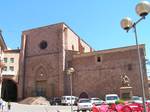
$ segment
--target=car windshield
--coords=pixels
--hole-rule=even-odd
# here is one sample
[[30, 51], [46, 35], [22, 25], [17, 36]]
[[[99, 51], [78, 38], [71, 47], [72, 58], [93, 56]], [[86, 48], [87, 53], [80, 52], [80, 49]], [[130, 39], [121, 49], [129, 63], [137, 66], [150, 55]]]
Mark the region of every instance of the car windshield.
[[67, 100], [70, 100], [70, 98], [67, 98]]
[[116, 96], [107, 96], [107, 100], [117, 100], [119, 98]]
[[79, 103], [90, 103], [90, 100], [86, 99], [84, 100], [80, 100]]
[[133, 100], [140, 100], [140, 97], [133, 97]]
[[101, 99], [98, 98], [95, 98], [90, 100], [96, 100], [96, 101]]

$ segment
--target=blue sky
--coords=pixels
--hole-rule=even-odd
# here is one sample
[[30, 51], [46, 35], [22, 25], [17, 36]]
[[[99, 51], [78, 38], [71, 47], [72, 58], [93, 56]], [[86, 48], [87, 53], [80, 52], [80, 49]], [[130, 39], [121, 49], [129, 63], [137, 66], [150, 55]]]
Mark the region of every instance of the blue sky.
[[[139, 16], [136, 14], [135, 9], [136, 4], [141, 0], [1, 0], [0, 7], [0, 28], [2, 31], [3, 36], [8, 47], [16, 49], [14, 48], [20, 47], [21, 41], [21, 35], [22, 31], [29, 29], [38, 27], [52, 24], [62, 22], [64, 22], [70, 26], [77, 34], [94, 48], [94, 49], [99, 50], [107, 49], [126, 46], [133, 45], [135, 44], [134, 34], [132, 30], [128, 33], [121, 29], [120, 24], [121, 19], [127, 16], [131, 17], [133, 21], [139, 20]], [[141, 21], [137, 26], [138, 38], [140, 43], [146, 44], [146, 58], [150, 59], [150, 48], [149, 50], [150, 42], [150, 15], [148, 15], [145, 20]]]

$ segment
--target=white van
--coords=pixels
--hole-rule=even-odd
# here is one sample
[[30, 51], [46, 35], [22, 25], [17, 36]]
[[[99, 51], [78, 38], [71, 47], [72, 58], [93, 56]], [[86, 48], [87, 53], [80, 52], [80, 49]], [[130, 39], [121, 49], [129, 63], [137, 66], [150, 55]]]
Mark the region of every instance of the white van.
[[[75, 105], [75, 103], [78, 98], [79, 97], [74, 96], [62, 96], [61, 100], [61, 104], [64, 105], [72, 105], [70, 104]], [[72, 101], [71, 102], [71, 97], [72, 97]]]
[[106, 94], [105, 96], [105, 100], [107, 104], [114, 103], [118, 100], [119, 100], [119, 96], [116, 94]]

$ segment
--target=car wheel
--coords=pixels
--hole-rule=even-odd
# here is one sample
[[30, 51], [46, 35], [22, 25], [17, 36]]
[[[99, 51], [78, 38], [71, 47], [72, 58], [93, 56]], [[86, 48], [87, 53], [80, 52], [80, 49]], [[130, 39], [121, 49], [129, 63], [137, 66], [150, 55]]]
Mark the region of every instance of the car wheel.
[[86, 110], [82, 110], [82, 112], [86, 112]]

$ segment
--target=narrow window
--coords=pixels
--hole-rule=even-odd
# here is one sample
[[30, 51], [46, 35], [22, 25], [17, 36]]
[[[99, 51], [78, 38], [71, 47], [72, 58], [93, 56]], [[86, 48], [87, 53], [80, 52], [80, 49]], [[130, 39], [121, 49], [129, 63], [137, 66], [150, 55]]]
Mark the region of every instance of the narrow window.
[[132, 64], [128, 64], [128, 70], [131, 71], [132, 69]]
[[74, 50], [74, 45], [72, 45], [72, 50]]
[[101, 62], [101, 57], [99, 55], [97, 58], [97, 62]]

